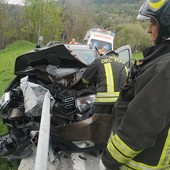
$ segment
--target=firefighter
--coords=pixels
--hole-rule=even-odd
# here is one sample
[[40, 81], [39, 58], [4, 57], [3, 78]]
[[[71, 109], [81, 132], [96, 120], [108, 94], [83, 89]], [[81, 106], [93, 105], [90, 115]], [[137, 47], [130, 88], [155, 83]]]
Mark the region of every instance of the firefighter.
[[[115, 55], [111, 55], [107, 56], [104, 56], [100, 57], [94, 61], [91, 65], [88, 66], [82, 77], [82, 80], [84, 84], [93, 84], [96, 88], [97, 93], [94, 107], [95, 113], [106, 113], [111, 112], [111, 110], [114, 104], [117, 99], [119, 94], [120, 88], [124, 84], [126, 77], [127, 73], [126, 75], [125, 65], [123, 61]], [[106, 105], [106, 107], [103, 106]]]
[[154, 44], [153, 46], [143, 51], [144, 58], [140, 65], [135, 64], [132, 68], [130, 73], [128, 76], [127, 81], [123, 89], [121, 90], [120, 95], [115, 105], [116, 123], [116, 128], [111, 135], [106, 148], [102, 154], [102, 162], [107, 169], [114, 170], [166, 170], [170, 170], [170, 0], [147, 0], [140, 9], [137, 19], [150, 19], [148, 31], [151, 35], [151, 40]]

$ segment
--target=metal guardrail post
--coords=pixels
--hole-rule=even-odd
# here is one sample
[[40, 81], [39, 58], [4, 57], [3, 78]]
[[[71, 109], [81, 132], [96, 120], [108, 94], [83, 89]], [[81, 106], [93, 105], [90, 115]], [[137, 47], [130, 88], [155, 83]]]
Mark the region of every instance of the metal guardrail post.
[[47, 93], [45, 95], [43, 103], [41, 119], [40, 126], [38, 142], [36, 157], [35, 163], [34, 170], [47, 170], [48, 152], [49, 148], [49, 144], [50, 126], [50, 94], [48, 90]]

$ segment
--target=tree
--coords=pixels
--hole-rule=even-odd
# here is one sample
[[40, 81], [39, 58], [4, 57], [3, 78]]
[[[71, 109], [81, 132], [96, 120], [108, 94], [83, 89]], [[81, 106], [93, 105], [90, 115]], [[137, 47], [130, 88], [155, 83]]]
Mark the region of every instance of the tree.
[[124, 45], [129, 44], [131, 47], [133, 52], [136, 52], [138, 50], [142, 50], [142, 49], [147, 47], [147, 46], [151, 45], [149, 38], [149, 35], [144, 27], [141, 23], [134, 23], [136, 24], [130, 23], [132, 24], [124, 25], [121, 24], [116, 27], [115, 45], [116, 47], [117, 48]]
[[65, 30], [67, 34], [67, 41], [71, 40], [73, 37], [77, 40], [76, 41], [82, 42], [83, 39], [87, 30], [91, 28], [94, 24], [93, 18], [94, 14], [91, 11], [91, 1], [89, 0], [84, 1], [80, 0], [65, 0], [64, 2], [63, 13], [62, 15], [64, 23]]
[[21, 32], [27, 40], [35, 42], [39, 39], [38, 38], [40, 35], [44, 37], [43, 41], [46, 43], [53, 40], [60, 40], [60, 36], [63, 30], [63, 24], [60, 18], [61, 11], [57, 4], [55, 0], [25, 0], [25, 4], [23, 8], [23, 13], [22, 17], [23, 23], [22, 32]]
[[8, 14], [8, 8], [7, 1], [5, 0], [0, 0], [0, 49], [3, 49], [8, 42], [9, 42], [10, 32], [10, 28], [8, 27], [10, 22], [10, 18], [11, 19], [9, 15]]

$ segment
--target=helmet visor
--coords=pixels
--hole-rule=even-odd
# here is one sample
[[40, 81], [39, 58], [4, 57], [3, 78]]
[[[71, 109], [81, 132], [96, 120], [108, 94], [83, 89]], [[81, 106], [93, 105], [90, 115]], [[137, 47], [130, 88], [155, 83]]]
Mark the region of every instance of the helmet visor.
[[149, 16], [145, 16], [140, 14], [138, 14], [137, 19], [139, 21], [145, 20], [149, 20], [151, 18]]
[[144, 2], [139, 11], [137, 18], [137, 20], [141, 21], [142, 20], [149, 20], [150, 18], [150, 16], [147, 11], [149, 11], [149, 8], [147, 0], [146, 2]]

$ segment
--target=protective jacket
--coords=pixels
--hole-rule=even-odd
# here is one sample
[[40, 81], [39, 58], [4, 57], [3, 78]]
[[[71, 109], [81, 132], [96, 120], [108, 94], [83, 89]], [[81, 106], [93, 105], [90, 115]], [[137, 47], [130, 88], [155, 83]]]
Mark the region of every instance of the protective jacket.
[[127, 80], [127, 83], [121, 91], [118, 99], [115, 105], [116, 123], [116, 127], [110, 138], [106, 149], [102, 155], [102, 160], [107, 169], [116, 170], [118, 169], [123, 170], [170, 170], [170, 42], [166, 41], [163, 44], [149, 48], [143, 52], [144, 58], [141, 65], [133, 66]]
[[111, 102], [115, 102], [117, 99], [119, 94], [120, 88], [124, 83], [126, 79], [126, 74], [125, 65], [123, 61], [119, 58], [116, 56], [112, 56], [114, 55], [110, 56], [104, 56], [97, 59], [89, 66], [88, 67], [84, 73], [82, 79], [84, 84], [85, 83], [95, 83], [95, 85], [97, 88], [97, 94], [95, 102], [103, 102], [101, 103], [107, 102], [107, 103]]

